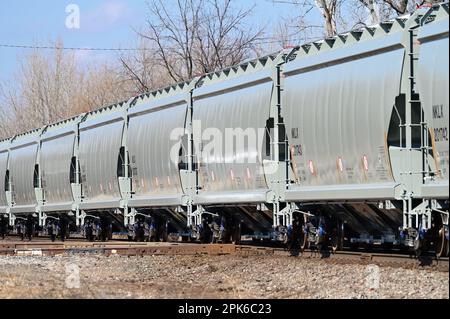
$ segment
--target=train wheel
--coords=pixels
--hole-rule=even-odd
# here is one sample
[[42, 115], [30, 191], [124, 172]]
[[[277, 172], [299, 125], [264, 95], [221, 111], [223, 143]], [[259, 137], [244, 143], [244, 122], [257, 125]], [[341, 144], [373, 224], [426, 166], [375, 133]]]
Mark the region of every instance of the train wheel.
[[360, 246], [358, 242], [351, 242], [350, 240], [349, 247], [350, 245], [350, 250], [353, 251], [359, 250]]
[[307, 227], [308, 221], [308, 217], [305, 215], [303, 215], [301, 228], [301, 232], [299, 240], [300, 247], [300, 251], [303, 252], [307, 249], [309, 248], [308, 231], [308, 225]]
[[450, 240], [446, 239], [446, 244], [447, 242], [446, 249], [446, 257], [449, 257], [449, 245], [450, 247], [449, 241]]
[[105, 226], [107, 227], [103, 227], [101, 233], [101, 239], [104, 243], [105, 242], [109, 241], [111, 236], [110, 233], [110, 225], [109, 224]]
[[441, 257], [449, 256], [448, 255], [448, 241], [445, 235], [445, 229], [443, 225], [436, 234], [435, 244], [435, 248], [436, 256], [440, 258]]
[[209, 244], [214, 243], [214, 235], [210, 228], [209, 227], [205, 227], [201, 235], [201, 243], [204, 244]]
[[298, 242], [300, 253], [303, 253], [308, 247], [308, 237], [306, 231], [307, 217], [305, 216], [301, 216], [300, 219], [300, 223], [298, 226], [299, 228], [297, 234], [298, 232]]
[[4, 222], [2, 218], [0, 221], [0, 237], [3, 241], [5, 239], [6, 229], [6, 227], [4, 227]]
[[92, 228], [90, 225], [88, 228], [87, 226], [86, 233], [86, 238], [89, 242], [93, 242], [94, 241], [94, 237], [93, 233]]
[[61, 218], [60, 221], [59, 226], [59, 234], [56, 235], [59, 235], [61, 242], [64, 242], [66, 239], [68, 235], [68, 227], [69, 227], [67, 223], [64, 219]]
[[384, 242], [381, 246], [383, 250], [388, 252], [391, 251], [392, 251], [392, 250], [394, 246], [395, 245], [391, 242]]
[[317, 236], [315, 243], [316, 250], [319, 252], [321, 252], [325, 250], [328, 250], [329, 245], [328, 247], [329, 242], [326, 236], [322, 235], [323, 236]]
[[168, 242], [169, 240], [169, 236], [167, 230], [167, 228], [165, 228], [161, 231], [161, 235], [160, 237], [162, 242]]
[[336, 234], [332, 236], [331, 241], [331, 247], [333, 252], [341, 251], [343, 248], [343, 238], [341, 235], [337, 234]]
[[344, 241], [344, 232], [343, 225], [340, 221], [339, 223], [338, 221], [336, 229], [333, 233], [331, 237], [331, 247], [333, 252], [340, 251], [343, 249]]
[[236, 222], [234, 226], [234, 230], [232, 236], [232, 242], [236, 245], [240, 245], [241, 243], [241, 224], [240, 222]]
[[33, 235], [33, 228], [32, 230], [31, 226], [27, 226], [26, 231], [26, 235], [25, 235], [28, 240], [28, 241], [32, 241]]
[[303, 252], [309, 247], [308, 237], [307, 234], [302, 231], [302, 233], [299, 241], [300, 243], [300, 251]]
[[149, 235], [148, 238], [149, 242], [155, 242], [157, 241], [157, 237], [156, 230], [152, 229], [149, 231]]
[[413, 250], [416, 256], [420, 257], [425, 250], [426, 252], [426, 242], [425, 238], [421, 238], [419, 232], [414, 240]]
[[61, 228], [60, 232], [60, 236], [61, 242], [65, 242], [67, 235], [66, 230], [65, 228]]
[[252, 237], [252, 241], [254, 244], [258, 244], [261, 243], [261, 239], [259, 238]]
[[139, 227], [139, 228], [136, 232], [135, 237], [135, 241], [138, 242], [144, 242], [145, 240], [145, 232], [143, 228], [144, 227]]
[[307, 247], [308, 245], [307, 237], [303, 229], [298, 230], [287, 243], [287, 248], [290, 252], [292, 257], [293, 256], [297, 256], [303, 253]]

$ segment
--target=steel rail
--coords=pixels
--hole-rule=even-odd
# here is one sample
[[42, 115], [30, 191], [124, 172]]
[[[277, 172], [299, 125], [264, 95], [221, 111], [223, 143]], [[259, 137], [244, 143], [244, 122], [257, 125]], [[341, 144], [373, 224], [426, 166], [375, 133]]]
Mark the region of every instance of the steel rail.
[[[293, 256], [292, 252], [280, 247], [251, 245], [217, 244], [179, 243], [157, 243], [112, 241], [108, 242], [89, 242], [72, 240], [65, 242], [38, 241], [34, 242], [12, 241], [0, 241], [0, 256], [48, 256], [82, 254], [96, 254], [130, 256], [175, 255], [237, 255], [245, 257], [252, 256], [264, 256], [283, 257], [287, 258]], [[438, 258], [431, 256], [416, 257], [412, 254], [348, 251], [331, 252], [327, 251], [318, 251], [309, 249], [297, 254], [300, 259], [321, 261], [334, 264], [360, 264], [367, 265], [371, 264], [383, 267], [406, 268], [421, 268], [449, 272], [449, 258]]]

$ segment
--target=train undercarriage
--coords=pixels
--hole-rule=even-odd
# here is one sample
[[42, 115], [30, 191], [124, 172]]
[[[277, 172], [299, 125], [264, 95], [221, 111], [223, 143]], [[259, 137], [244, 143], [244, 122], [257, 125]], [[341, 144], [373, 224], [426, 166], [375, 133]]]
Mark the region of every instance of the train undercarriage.
[[[84, 212], [78, 215], [74, 212], [43, 215], [34, 214], [9, 216], [2, 215], [0, 221], [0, 238], [4, 239], [8, 235], [18, 236], [22, 241], [44, 236], [49, 237], [52, 241], [59, 240], [64, 241], [71, 237], [84, 238], [88, 241], [106, 241], [116, 238], [132, 241], [150, 242], [189, 241], [204, 243], [230, 243], [239, 244], [243, 241], [250, 240], [254, 243], [263, 242], [282, 243], [294, 255], [301, 254], [306, 248], [322, 252], [334, 252], [346, 249], [354, 250], [371, 249], [412, 251], [417, 255], [433, 253], [438, 257], [449, 256], [448, 202], [441, 202], [438, 210], [432, 211], [430, 227], [426, 230], [422, 228], [402, 228], [402, 211], [395, 206], [388, 208], [370, 203], [353, 203], [320, 205], [314, 204], [302, 206], [298, 205], [289, 218], [280, 218], [278, 226], [272, 226], [272, 207], [266, 207], [263, 211], [261, 207], [247, 206], [234, 207], [228, 206], [195, 207], [190, 226], [186, 227], [187, 215], [184, 210], [160, 209], [137, 209], [133, 211], [133, 221], [125, 226], [123, 210]], [[77, 216], [82, 218], [77, 223]]]
[[[287, 219], [283, 214], [279, 216], [281, 221], [274, 229], [275, 236], [278, 240], [283, 241], [292, 252], [297, 254], [308, 248], [320, 251], [324, 250], [333, 252], [345, 249], [355, 250], [366, 249], [378, 249], [386, 251], [395, 250], [411, 251], [417, 256], [433, 253], [438, 257], [444, 257], [449, 255], [448, 209], [448, 203], [442, 206], [442, 210], [434, 210], [430, 212], [431, 223], [427, 229], [422, 228], [420, 221], [417, 227], [406, 228], [402, 223], [402, 211], [394, 206], [387, 209], [382, 205], [354, 203], [349, 204], [315, 205], [306, 206], [293, 210]], [[418, 219], [423, 218], [419, 214]]]

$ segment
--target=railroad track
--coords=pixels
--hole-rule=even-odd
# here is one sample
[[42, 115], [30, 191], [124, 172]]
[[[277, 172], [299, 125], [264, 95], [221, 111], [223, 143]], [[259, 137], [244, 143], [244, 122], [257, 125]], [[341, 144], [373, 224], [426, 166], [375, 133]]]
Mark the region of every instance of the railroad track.
[[[102, 242], [88, 242], [76, 240], [70, 240], [66, 242], [34, 241], [36, 242], [6, 241], [0, 242], [0, 256], [51, 256], [81, 254], [96, 254], [128, 256], [169, 255], [239, 255], [243, 257], [256, 256], [279, 256], [290, 257], [291, 253], [280, 247], [260, 246], [250, 245], [216, 244], [176, 243], [142, 243], [118, 241]], [[384, 267], [421, 268], [449, 272], [449, 258], [438, 258], [427, 256], [417, 258], [412, 255], [396, 253], [397, 254], [374, 252], [342, 251], [334, 253], [306, 250], [298, 257], [308, 260], [321, 260], [328, 263], [359, 264], [373, 264]]]

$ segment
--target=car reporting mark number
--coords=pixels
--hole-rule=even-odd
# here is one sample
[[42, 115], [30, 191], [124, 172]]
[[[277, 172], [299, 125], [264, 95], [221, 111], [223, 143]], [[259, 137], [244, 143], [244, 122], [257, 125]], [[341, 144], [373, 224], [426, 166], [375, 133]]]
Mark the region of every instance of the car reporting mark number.
[[222, 314], [268, 314], [272, 313], [272, 309], [271, 304], [223, 304], [222, 307]]
[[292, 148], [292, 152], [293, 156], [302, 156], [303, 154], [302, 145], [298, 144], [299, 145], [293, 145]]

